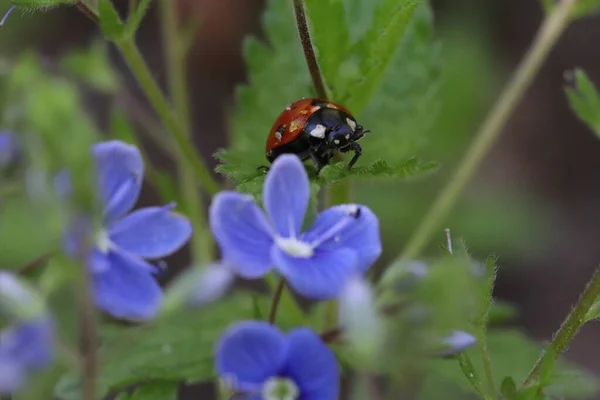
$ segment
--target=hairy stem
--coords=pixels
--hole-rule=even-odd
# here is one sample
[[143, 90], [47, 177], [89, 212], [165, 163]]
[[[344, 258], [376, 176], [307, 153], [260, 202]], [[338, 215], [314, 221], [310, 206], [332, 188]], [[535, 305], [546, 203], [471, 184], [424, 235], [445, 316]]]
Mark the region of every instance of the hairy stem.
[[327, 94], [323, 78], [315, 54], [304, 8], [303, 0], [293, 0], [294, 10], [298, 32], [303, 48], [305, 57], [317, 96], [323, 99], [327, 99]]
[[401, 257], [406, 259], [416, 257], [428, 243], [432, 235], [443, 222], [464, 188], [474, 174], [515, 108], [526, 91], [553, 47], [569, 22], [571, 9], [577, 0], [563, 0], [544, 21], [537, 34], [529, 50], [476, 135], [475, 139], [457, 168], [454, 175], [442, 190], [409, 241]]
[[542, 367], [549, 362], [553, 363], [567, 348], [572, 340], [587, 320], [586, 315], [592, 306], [596, 303], [600, 293], [600, 268], [597, 268], [584, 290], [581, 294], [578, 301], [555, 334], [551, 342], [541, 354], [538, 360], [522, 384], [522, 387], [535, 385], [539, 380]]
[[[189, 146], [193, 147], [192, 123], [190, 113], [190, 100], [187, 88], [187, 76], [185, 52], [181, 44], [182, 36], [179, 30], [176, 12], [177, 3], [171, 0], [160, 0], [160, 9], [164, 51], [166, 58], [170, 93], [175, 110], [181, 123], [183, 133], [186, 137]], [[211, 261], [213, 257], [213, 249], [212, 236], [207, 230], [207, 223], [204, 213], [204, 209], [199, 189], [192, 170], [183, 155], [181, 149], [178, 149], [176, 159], [181, 197], [184, 201], [184, 208], [193, 226], [195, 234], [192, 239], [192, 245], [193, 261], [205, 264]]]

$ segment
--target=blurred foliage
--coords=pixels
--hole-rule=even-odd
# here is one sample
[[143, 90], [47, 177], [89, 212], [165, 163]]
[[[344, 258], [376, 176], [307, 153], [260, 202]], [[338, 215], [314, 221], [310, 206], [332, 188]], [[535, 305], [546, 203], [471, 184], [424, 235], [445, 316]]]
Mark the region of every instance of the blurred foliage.
[[[429, 1], [407, 0], [306, 0], [307, 9], [319, 59], [331, 99], [350, 108], [371, 133], [364, 139], [364, 154], [353, 171], [347, 172], [345, 161], [328, 165], [317, 178], [313, 165], [308, 165], [312, 195], [309, 216], [316, 214], [318, 190], [351, 178], [356, 201], [369, 205], [379, 217], [385, 252], [382, 263], [396, 254], [452, 168], [479, 121], [479, 114], [495, 96], [494, 60], [477, 28], [455, 23], [441, 33], [435, 33]], [[458, 329], [478, 336], [479, 343], [466, 353], [479, 380], [484, 378], [482, 342], [487, 339], [495, 384], [507, 398], [533, 399], [517, 388], [538, 357], [541, 348], [519, 332], [503, 327], [519, 312], [510, 304], [494, 301], [492, 294], [498, 259], [490, 255], [483, 264], [473, 261], [493, 252], [508, 256], [541, 243], [547, 215], [542, 199], [531, 199], [503, 188], [500, 194], [482, 185], [481, 193], [470, 193], [446, 222], [457, 236], [468, 238], [474, 257], [458, 239], [452, 255], [447, 249], [421, 263], [403, 261], [390, 265], [390, 279], [378, 288], [380, 312], [386, 315], [388, 330], [377, 372], [392, 378], [388, 394], [394, 399], [397, 387], [423, 399], [463, 399], [475, 392], [456, 359], [437, 358], [441, 339]], [[99, 130], [87, 115], [78, 83], [110, 98], [109, 136], [143, 147], [135, 126], [137, 122], [121, 104], [122, 80], [109, 61], [106, 44], [96, 41], [87, 49], [67, 53], [56, 66], [26, 52], [8, 69], [0, 86], [0, 117], [4, 128], [17, 133], [27, 146], [21, 166], [3, 178], [0, 188], [0, 267], [19, 268], [57, 249], [70, 212], [95, 206], [90, 176], [89, 146], [100, 137]], [[176, 399], [179, 384], [214, 380], [213, 351], [215, 341], [231, 322], [241, 319], [265, 319], [271, 306], [271, 297], [241, 292], [197, 312], [182, 310], [144, 325], [129, 325], [102, 318], [99, 385], [103, 395], [115, 392], [118, 400]], [[266, 42], [252, 36], [244, 43], [249, 82], [237, 89], [237, 104], [230, 114], [230, 147], [217, 153], [219, 172], [235, 182], [237, 190], [254, 195], [259, 203], [265, 173], [256, 167], [266, 164], [263, 144], [275, 118], [289, 102], [315, 95], [293, 22], [291, 1], [269, 0], [262, 19]], [[62, 345], [77, 350], [80, 330], [71, 306], [77, 301], [71, 266], [62, 257], [52, 257], [36, 277], [59, 323]], [[67, 352], [53, 369], [37, 377], [22, 399], [45, 398], [51, 390], [58, 400], [81, 400], [79, 358]], [[598, 391], [597, 379], [581, 369], [560, 361], [555, 368], [547, 366], [546, 398], [582, 398]], [[596, 88], [582, 71], [575, 70], [573, 85], [565, 89], [571, 105], [577, 115], [599, 135], [600, 100]], [[122, 21], [109, 0], [98, 1], [102, 33], [116, 43], [132, 38], [151, 1], [144, 0], [127, 21]], [[175, 180], [146, 157], [147, 177], [166, 201], [180, 200]], [[52, 178], [64, 167], [74, 172], [74, 199], [65, 199], [56, 189]], [[327, 306], [316, 306], [301, 318], [314, 329], [320, 329]], [[333, 346], [346, 373], [360, 362], [341, 346]], [[63, 0], [13, 1], [27, 8], [43, 8], [69, 2]], [[299, 316], [280, 312], [276, 321], [284, 330], [296, 325]], [[597, 10], [598, 0], [580, 1], [577, 16]], [[596, 319], [600, 313], [594, 307], [586, 318]], [[543, 0], [547, 9], [555, 3]], [[440, 247], [442, 232], [434, 245]], [[293, 301], [289, 293], [283, 302]]]
[[[102, 368], [99, 374], [98, 383], [104, 396], [111, 391], [123, 389], [133, 384], [150, 380], [177, 382], [181, 381], [189, 383], [211, 380], [215, 377], [212, 362], [214, 345], [221, 333], [235, 320], [252, 319], [253, 305], [248, 300], [248, 294], [243, 292], [198, 311], [182, 311], [156, 320], [151, 325], [130, 327], [113, 325], [105, 325], [101, 335], [101, 349], [99, 355]], [[78, 376], [68, 375], [59, 382], [55, 394], [59, 400], [81, 400], [79, 380]]]
[[578, 117], [587, 124], [590, 129], [598, 136], [600, 136], [600, 96], [597, 89], [583, 70], [577, 69], [567, 74], [567, 78], [569, 85], [564, 88], [571, 107]]

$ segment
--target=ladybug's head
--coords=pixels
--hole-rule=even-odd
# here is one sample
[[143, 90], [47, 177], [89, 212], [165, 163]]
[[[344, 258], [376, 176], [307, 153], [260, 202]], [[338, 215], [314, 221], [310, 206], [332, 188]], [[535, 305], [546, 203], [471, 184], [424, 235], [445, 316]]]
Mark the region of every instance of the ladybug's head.
[[363, 127], [359, 125], [342, 124], [331, 129], [327, 136], [328, 145], [332, 148], [337, 149], [341, 149], [358, 140], [364, 135]]

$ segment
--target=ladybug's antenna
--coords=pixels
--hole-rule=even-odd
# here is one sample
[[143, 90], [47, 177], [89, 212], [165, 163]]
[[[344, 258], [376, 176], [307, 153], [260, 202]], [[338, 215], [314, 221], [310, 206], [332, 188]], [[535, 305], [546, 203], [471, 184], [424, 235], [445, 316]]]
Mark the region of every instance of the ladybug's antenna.
[[16, 5], [12, 5], [5, 14], [0, 22], [0, 29], [3, 28], [4, 25], [9, 16], [17, 7]]

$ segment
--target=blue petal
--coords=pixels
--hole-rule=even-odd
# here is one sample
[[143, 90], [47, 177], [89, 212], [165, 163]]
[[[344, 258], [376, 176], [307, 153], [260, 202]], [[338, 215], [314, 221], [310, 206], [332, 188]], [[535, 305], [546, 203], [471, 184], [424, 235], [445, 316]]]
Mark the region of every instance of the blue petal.
[[115, 317], [124, 319], [139, 320], [149, 319], [155, 316], [160, 306], [162, 298], [161, 288], [151, 274], [153, 267], [140, 259], [124, 252], [111, 250], [105, 257], [110, 267], [102, 272], [92, 274], [94, 294], [97, 306]]
[[477, 341], [475, 337], [465, 332], [461, 331], [454, 331], [452, 334], [440, 340], [445, 348], [437, 354], [441, 356], [446, 356], [455, 355], [462, 352], [475, 345]]
[[275, 160], [266, 178], [263, 190], [263, 202], [266, 210], [277, 232], [284, 237], [297, 237], [301, 229], [308, 204], [310, 193], [310, 189], [308, 177], [303, 165], [299, 158], [294, 155], [282, 155]]
[[218, 194], [214, 197], [210, 209], [210, 227], [221, 250], [223, 258], [234, 270], [239, 275], [246, 278], [259, 278], [271, 270], [272, 264], [270, 257], [270, 250], [273, 244], [271, 229], [264, 215], [254, 202], [251, 197], [234, 192], [225, 191]]
[[0, 396], [7, 396], [16, 392], [23, 387], [26, 381], [26, 373], [23, 367], [14, 363], [12, 359], [4, 359], [0, 354]]
[[0, 131], [0, 168], [4, 168], [9, 166], [19, 158], [21, 151], [21, 144], [17, 136], [9, 132], [5, 131]]
[[0, 353], [0, 362], [7, 359], [27, 371], [34, 370], [46, 367], [51, 363], [54, 357], [54, 327], [51, 318], [47, 315], [40, 316], [42, 317], [21, 321], [1, 332]]
[[265, 322], [251, 321], [245, 321], [236, 324], [228, 329], [221, 338], [216, 348], [215, 365], [220, 377], [230, 383], [236, 391], [259, 391], [262, 385], [269, 377], [277, 375], [284, 363], [288, 347], [286, 337], [275, 327]]
[[129, 211], [134, 205], [138, 199], [142, 184], [144, 169], [142, 157], [137, 147], [115, 140], [99, 143], [94, 145], [92, 150], [96, 160], [100, 195], [104, 205], [104, 217], [107, 222], [114, 221]]
[[93, 248], [88, 259], [88, 266], [92, 273], [101, 273], [105, 272], [111, 268], [110, 261], [106, 254], [102, 252], [99, 249]]
[[[364, 273], [375, 261], [380, 256], [382, 249], [378, 219], [368, 207], [361, 205], [348, 204], [331, 207], [318, 215], [312, 226], [303, 236], [303, 241], [310, 242], [314, 242], [325, 235], [330, 237], [319, 246], [321, 249], [331, 250], [344, 247], [354, 249], [358, 257], [358, 269]], [[343, 224], [343, 228], [333, 235], [326, 235], [326, 232], [331, 232], [332, 228], [345, 218], [348, 223]], [[356, 218], [350, 215], [358, 208], [360, 211]]]
[[327, 251], [317, 249], [311, 258], [299, 258], [291, 256], [279, 248], [274, 246], [272, 253], [273, 260], [281, 274], [285, 277], [292, 288], [302, 295], [308, 298], [318, 300], [337, 298], [348, 279], [357, 273], [357, 256], [354, 250], [343, 248]]
[[193, 230], [188, 219], [180, 215], [170, 212], [173, 206], [169, 205], [162, 207], [149, 207], [138, 210], [126, 216], [108, 228], [108, 233], [111, 241], [125, 251], [146, 258], [157, 258], [169, 255], [181, 248], [189, 239]]
[[302, 400], [337, 400], [339, 395], [339, 386], [340, 374], [336, 359], [331, 351], [314, 332], [306, 328], [297, 328], [288, 333], [289, 347], [288, 356], [282, 374], [291, 378], [299, 387]]

